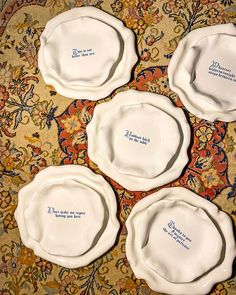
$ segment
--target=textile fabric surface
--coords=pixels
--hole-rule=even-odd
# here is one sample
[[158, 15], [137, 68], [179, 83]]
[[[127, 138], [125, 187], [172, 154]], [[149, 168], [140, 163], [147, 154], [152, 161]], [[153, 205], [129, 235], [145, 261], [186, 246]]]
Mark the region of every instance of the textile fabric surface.
[[[231, 22], [236, 23], [236, 4], [235, 0], [122, 0], [109, 1], [103, 0], [18, 0], [1, 0], [0, 5], [1, 20], [0, 25], [0, 295], [19, 294], [70, 294], [135, 295], [160, 294], [151, 290], [144, 281], [136, 278], [130, 267], [125, 254], [126, 229], [125, 222], [135, 204], [141, 199], [160, 188], [147, 192], [129, 192], [112, 180], [105, 176], [106, 180], [111, 184], [115, 191], [119, 208], [118, 214], [121, 226], [117, 243], [110, 251], [86, 267], [71, 270], [59, 266], [35, 256], [33, 252], [22, 244], [14, 215], [17, 204], [17, 196], [19, 189], [29, 183], [39, 171], [50, 165], [77, 164], [87, 166], [97, 173], [102, 174], [94, 163], [89, 160], [87, 150], [86, 126], [91, 119], [96, 105], [110, 100], [115, 93], [105, 99], [95, 102], [84, 100], [74, 100], [61, 96], [50, 86], [45, 84], [39, 71], [37, 63], [37, 56], [40, 44], [39, 38], [48, 20], [56, 15], [73, 7], [88, 6], [95, 6], [119, 18], [131, 29], [135, 32], [139, 60], [135, 67], [131, 82], [115, 91], [123, 91], [130, 88], [163, 94], [169, 97], [175, 105], [184, 109], [191, 125], [192, 137], [190, 149], [190, 161], [180, 178], [166, 186], [184, 186], [216, 204], [236, 221], [236, 123], [210, 122], [195, 117], [186, 110], [176, 94], [170, 90], [167, 75], [167, 66], [178, 43], [191, 30], [202, 27]], [[235, 275], [227, 281], [217, 284], [209, 294], [216, 295], [236, 294], [236, 279]]]

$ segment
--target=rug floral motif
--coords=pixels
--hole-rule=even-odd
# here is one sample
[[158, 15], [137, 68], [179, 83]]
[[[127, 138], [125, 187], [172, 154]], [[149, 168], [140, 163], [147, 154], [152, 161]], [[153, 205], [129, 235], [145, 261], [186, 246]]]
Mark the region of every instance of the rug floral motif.
[[[116, 93], [130, 88], [162, 94], [168, 96], [176, 106], [183, 108], [192, 130], [192, 138], [189, 150], [190, 160], [180, 178], [165, 186], [183, 186], [212, 201], [229, 214], [236, 223], [236, 123], [210, 122], [197, 118], [186, 110], [177, 95], [170, 90], [167, 75], [167, 67], [171, 57], [180, 39], [196, 28], [230, 22], [236, 23], [236, 4], [234, 0], [146, 0], [83, 0], [24, 0], [20, 1], [4, 0], [0, 2], [0, 178], [0, 295], [21, 294], [37, 294], [136, 295], [161, 294], [150, 290], [145, 281], [137, 279], [132, 272], [125, 254], [126, 229], [125, 222], [135, 204], [141, 199], [160, 188], [147, 192], [132, 192], [125, 189], [113, 180], [104, 175], [88, 157], [86, 127], [93, 115], [93, 110], [96, 105], [110, 100]], [[49, 165], [75, 164], [87, 166], [97, 173], [102, 174], [114, 189], [119, 207], [119, 218], [121, 225], [118, 242], [110, 251], [86, 267], [70, 270], [59, 266], [38, 257], [22, 244], [14, 215], [17, 204], [18, 190], [31, 181], [38, 172]], [[48, 20], [65, 10], [82, 6], [95, 6], [119, 18], [131, 29], [135, 32], [139, 61], [135, 66], [132, 80], [105, 99], [95, 102], [87, 100], [74, 100], [59, 95], [52, 86], [46, 85], [38, 69], [37, 56], [40, 44], [39, 38]], [[210, 295], [236, 295], [236, 275], [231, 278], [214, 286]]]

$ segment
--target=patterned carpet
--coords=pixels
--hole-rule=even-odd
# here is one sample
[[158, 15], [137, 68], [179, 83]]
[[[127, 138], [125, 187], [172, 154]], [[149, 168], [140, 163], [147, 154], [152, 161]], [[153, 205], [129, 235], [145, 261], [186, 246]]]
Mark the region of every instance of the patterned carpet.
[[[71, 270], [57, 266], [34, 255], [32, 251], [22, 245], [16, 222], [13, 215], [17, 204], [17, 196], [19, 189], [32, 180], [39, 171], [50, 165], [71, 164], [84, 165], [101, 174], [95, 164], [88, 159], [85, 127], [91, 119], [95, 105], [111, 99], [111, 97], [95, 102], [84, 100], [73, 100], [61, 96], [50, 86], [45, 84], [37, 66], [37, 55], [40, 44], [39, 37], [49, 19], [63, 11], [85, 5], [95, 6], [119, 18], [135, 32], [139, 56], [139, 61], [135, 68], [133, 77], [130, 83], [118, 91], [130, 88], [165, 94], [179, 107], [183, 107], [177, 95], [170, 90], [167, 75], [167, 66], [179, 40], [192, 30], [200, 27], [229, 22], [236, 23], [236, 2], [232, 0], [158, 0], [117, 0], [113, 1], [79, 0], [17, 1], [7, 0], [0, 3], [0, 167], [0, 295], [19, 294], [69, 294], [136, 295], [159, 294], [150, 290], [143, 280], [136, 279], [126, 259], [125, 252], [126, 229], [124, 223], [135, 203], [150, 193], [132, 192], [126, 190], [112, 180], [105, 177], [115, 190], [119, 207], [119, 218], [122, 225], [117, 243], [109, 252], [86, 267]], [[212, 201], [231, 215], [232, 219], [236, 222], [236, 123], [210, 122], [197, 118], [186, 111], [192, 131], [191, 160], [180, 178], [167, 186], [183, 186]], [[215, 295], [236, 294], [236, 276], [225, 282], [219, 284], [209, 293]]]

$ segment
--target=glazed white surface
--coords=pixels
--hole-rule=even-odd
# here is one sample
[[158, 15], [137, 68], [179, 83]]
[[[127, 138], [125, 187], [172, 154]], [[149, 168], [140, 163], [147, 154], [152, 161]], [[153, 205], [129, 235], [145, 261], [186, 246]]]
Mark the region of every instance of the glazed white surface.
[[236, 55], [235, 51], [236, 41], [236, 27], [232, 24], [223, 24], [194, 30], [181, 40], [171, 59], [168, 69], [169, 80], [171, 89], [177, 93], [187, 109], [196, 116], [211, 121], [221, 120], [228, 122], [236, 120], [236, 105], [235, 101], [236, 85]]
[[129, 81], [132, 68], [137, 61], [137, 56], [135, 50], [135, 38], [133, 32], [129, 29], [125, 27], [121, 21], [97, 8], [91, 7], [79, 7], [62, 13], [50, 20], [47, 24], [40, 38], [41, 44], [38, 59], [39, 68], [46, 83], [54, 86], [58, 93], [70, 98], [97, 100], [108, 96], [113, 90]]
[[103, 207], [102, 200], [98, 193], [92, 189], [79, 183], [80, 182], [68, 179], [64, 181], [57, 181], [41, 184], [33, 195], [31, 201], [25, 211], [24, 216], [28, 231], [31, 237], [36, 240], [45, 251], [53, 255], [68, 256], [77, 256], [82, 255], [91, 248], [98, 232], [102, 229], [104, 218], [107, 213]]
[[[155, 271], [166, 280], [175, 283], [185, 283], [193, 281], [208, 271], [219, 262], [221, 255], [223, 241], [220, 234], [214, 224], [204, 211], [200, 208], [194, 207], [184, 202], [178, 201], [162, 200], [147, 208], [139, 218], [136, 223], [137, 235], [139, 235], [139, 244], [142, 250], [143, 258], [146, 262], [147, 266]], [[145, 233], [140, 236], [140, 232]]]
[[[61, 22], [48, 37], [45, 45], [43, 49], [44, 59], [49, 71], [57, 74], [59, 79], [70, 86], [79, 86], [97, 87], [103, 84], [108, 78], [111, 69], [119, 57], [121, 46], [117, 33], [114, 29], [101, 21], [90, 17], [80, 17], [72, 21]], [[62, 43], [62, 35], [67, 41]]]
[[[199, 294], [205, 294], [209, 292], [215, 283], [225, 280], [231, 276], [232, 272], [232, 266], [236, 251], [235, 243], [231, 219], [228, 215], [221, 211], [212, 203], [200, 197], [194, 193], [184, 188], [177, 187], [175, 188], [165, 188], [144, 198], [134, 206], [126, 222], [126, 225], [128, 233], [126, 243], [126, 254], [132, 269], [138, 279], [145, 279], [147, 283], [154, 291], [178, 295]], [[154, 214], [161, 214], [163, 207], [167, 208], [163, 219], [158, 221], [154, 226], [159, 227], [158, 231], [147, 231], [148, 226], [146, 222]], [[181, 236], [185, 235], [185, 239], [183, 243], [189, 250], [184, 249], [172, 236], [168, 234], [174, 226], [166, 224], [167, 219], [175, 222], [175, 232]], [[187, 206], [191, 206], [192, 210], [185, 214], [174, 214], [175, 210], [179, 210], [179, 204]], [[145, 252], [145, 240], [151, 243], [148, 260]], [[179, 264], [174, 266], [175, 271], [179, 271], [179, 273], [172, 273], [174, 269], [170, 269], [178, 260]], [[162, 267], [154, 263], [157, 258], [162, 262]], [[201, 236], [208, 237], [204, 246], [204, 240], [200, 239]], [[185, 280], [188, 276], [190, 282], [179, 282], [184, 278]], [[172, 205], [164, 206], [162, 203], [168, 202]], [[168, 206], [174, 210], [167, 213]], [[153, 240], [156, 240], [155, 246], [155, 252], [153, 248]], [[189, 256], [188, 250], [192, 252], [195, 256]], [[205, 253], [200, 253], [202, 249], [205, 245]], [[205, 261], [200, 260], [199, 253]], [[196, 225], [198, 219], [200, 227]], [[143, 238], [147, 234], [153, 235]], [[191, 224], [196, 226], [191, 229]], [[162, 229], [167, 228], [167, 233]], [[171, 283], [170, 278], [175, 281]], [[207, 247], [210, 240], [209, 249]], [[168, 242], [164, 243], [167, 238]], [[187, 240], [186, 237], [192, 241]], [[164, 255], [167, 257], [160, 257]]]
[[179, 177], [184, 167], [188, 161], [187, 149], [190, 142], [190, 129], [183, 111], [179, 108], [175, 107], [169, 99], [161, 95], [133, 90], [118, 93], [111, 101], [96, 106], [92, 120], [87, 126], [88, 144], [88, 154], [92, 161], [96, 163], [102, 171], [126, 188], [130, 190], [148, 190], [167, 183]]
[[[117, 212], [116, 198], [112, 189], [102, 176], [96, 174], [86, 167], [71, 165], [54, 166], [44, 169], [35, 176], [34, 180], [19, 191], [18, 204], [15, 215], [22, 241], [26, 247], [33, 249], [36, 255], [65, 267], [72, 268], [83, 266], [88, 264], [103, 254], [112, 247], [115, 241], [119, 227], [119, 223], [116, 216]], [[55, 213], [47, 212], [49, 207], [53, 208], [58, 211], [59, 216], [61, 213], [65, 218], [57, 217]], [[67, 218], [72, 209], [77, 217]], [[83, 210], [84, 213], [79, 219], [78, 216]]]

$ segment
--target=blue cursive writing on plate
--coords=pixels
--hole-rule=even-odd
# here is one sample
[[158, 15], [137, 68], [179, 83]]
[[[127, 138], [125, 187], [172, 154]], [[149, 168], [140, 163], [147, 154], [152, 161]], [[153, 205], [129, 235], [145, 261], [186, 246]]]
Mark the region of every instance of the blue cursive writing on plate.
[[76, 58], [83, 57], [91, 56], [95, 55], [95, 53], [93, 49], [92, 48], [86, 49], [81, 49], [73, 48], [72, 51], [72, 58]]
[[81, 50], [77, 49], [72, 49], [72, 58], [80, 57], [80, 54], [83, 52]]
[[54, 207], [48, 207], [48, 209], [47, 213], [53, 215], [58, 218], [72, 219], [72, 218], [76, 219], [74, 218], [81, 218], [81, 216], [85, 215], [85, 212], [83, 211], [62, 210], [55, 209]]
[[190, 243], [192, 243], [192, 239], [191, 239], [182, 231], [177, 227], [175, 222], [172, 220], [170, 220], [167, 225], [163, 229], [164, 232], [178, 244], [187, 250], [191, 249], [190, 248]]
[[211, 65], [208, 68], [208, 74], [209, 74], [215, 77], [219, 77], [219, 78], [234, 82], [236, 82], [236, 76], [232, 71], [232, 70], [226, 67], [222, 67], [218, 61], [215, 61], [213, 60]]
[[211, 63], [210, 68], [217, 68], [224, 71], [231, 72], [231, 70], [220, 66], [220, 63], [215, 61], [212, 61], [212, 65]]
[[126, 130], [124, 136], [125, 137], [129, 139], [131, 141], [146, 145], [149, 143], [150, 143], [151, 140], [148, 138], [141, 136], [138, 135], [129, 130]]

